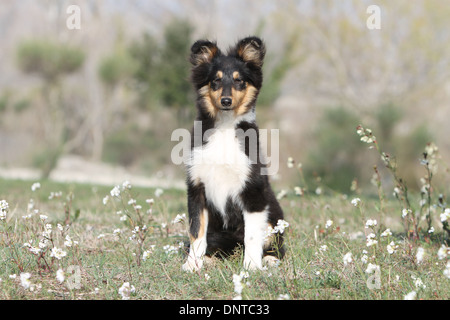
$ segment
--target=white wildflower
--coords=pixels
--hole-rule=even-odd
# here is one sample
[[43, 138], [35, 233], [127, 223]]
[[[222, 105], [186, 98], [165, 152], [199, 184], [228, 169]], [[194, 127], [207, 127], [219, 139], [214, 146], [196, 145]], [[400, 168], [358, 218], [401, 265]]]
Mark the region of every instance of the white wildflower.
[[396, 244], [392, 241], [391, 243], [387, 245], [387, 250], [389, 254], [391, 254], [395, 253], [397, 248], [398, 248], [398, 245], [394, 245]]
[[389, 228], [387, 229], [382, 233], [381, 234], [380, 236], [383, 237], [391, 236], [392, 234], [392, 233]]
[[304, 193], [302, 188], [298, 186], [296, 186], [295, 188], [294, 186], [294, 191], [297, 196], [302, 196]]
[[276, 195], [277, 200], [281, 200], [283, 198], [287, 195], [287, 191], [283, 189], [277, 194], [277, 197]]
[[377, 244], [378, 242], [379, 241], [375, 240], [376, 236], [374, 233], [370, 233], [366, 238], [367, 242], [366, 243], [367, 247], [369, 247]]
[[423, 281], [419, 278], [415, 279], [413, 280], [415, 280], [414, 283], [416, 287], [416, 288], [421, 289], [419, 288], [425, 289], [426, 287], [426, 285], [424, 285]]
[[128, 282], [126, 282], [119, 288], [118, 292], [121, 296], [123, 301], [124, 300], [129, 300], [130, 298], [131, 293], [134, 293], [135, 291], [135, 287]]
[[64, 244], [66, 247], [72, 247], [73, 243], [73, 242], [69, 235], [66, 235], [65, 239]]
[[327, 229], [333, 225], [333, 221], [331, 220], [327, 220], [325, 225], [325, 229], [326, 227]]
[[440, 214], [440, 218], [441, 222], [445, 222], [450, 219], [450, 208], [446, 208], [443, 213]]
[[294, 159], [291, 157], [289, 157], [287, 163], [287, 167], [289, 168], [293, 168], [294, 166]]
[[365, 273], [370, 274], [378, 270], [378, 271], [380, 270], [380, 266], [379, 266], [375, 264], [369, 263], [366, 270], [365, 269]]
[[60, 284], [61, 283], [64, 282], [65, 278], [64, 272], [63, 269], [58, 269], [58, 271], [56, 273], [56, 278]]
[[132, 188], [131, 183], [127, 180], [123, 182], [122, 187], [124, 189], [130, 189]]
[[403, 209], [402, 212], [402, 218], [404, 218], [413, 211], [410, 210], [412, 209]]
[[59, 260], [66, 256], [67, 254], [68, 253], [59, 248], [55, 247], [51, 249], [50, 257], [58, 258], [57, 259]]
[[365, 228], [369, 228], [370, 227], [372, 228], [377, 225], [377, 220], [373, 219], [375, 220], [370, 219], [366, 221]]
[[5, 220], [6, 218], [6, 213], [8, 212], [9, 206], [8, 202], [5, 201], [7, 200], [1, 200], [0, 203], [0, 220]]
[[120, 195], [120, 188], [119, 186], [115, 186], [110, 192], [110, 195], [113, 197], [119, 197]]
[[424, 255], [425, 251], [422, 247], [419, 247], [416, 254], [416, 258], [417, 264], [420, 264], [423, 260]]
[[184, 213], [180, 214], [182, 215], [178, 214], [177, 215], [173, 221], [172, 219], [172, 224], [181, 223], [179, 222], [184, 222], [186, 219], [186, 214]]
[[164, 192], [163, 189], [159, 188], [158, 187], [155, 191], [155, 195], [156, 197], [160, 197]]
[[411, 291], [411, 292], [406, 295], [405, 294], [404, 300], [415, 300], [417, 295], [416, 291]]
[[355, 198], [351, 200], [351, 204], [356, 207], [358, 206], [361, 201], [361, 199], [359, 198]]
[[365, 253], [361, 258], [361, 262], [365, 264], [368, 262], [368, 257]]
[[29, 289], [31, 285], [31, 281], [29, 280], [31, 276], [31, 274], [29, 273], [21, 273], [20, 276], [21, 285], [22, 285], [24, 289]]
[[438, 259], [441, 260], [445, 259], [449, 253], [449, 249], [446, 245], [442, 244], [442, 245], [438, 251]]
[[450, 278], [450, 260], [448, 261], [447, 262], [446, 267], [443, 272], [444, 276], [446, 276], [449, 280]]
[[347, 265], [351, 263], [352, 261], [352, 254], [353, 253], [349, 252], [345, 254], [343, 258], [344, 265]]
[[41, 186], [39, 182], [34, 183], [32, 184], [31, 189], [33, 192], [41, 188]]

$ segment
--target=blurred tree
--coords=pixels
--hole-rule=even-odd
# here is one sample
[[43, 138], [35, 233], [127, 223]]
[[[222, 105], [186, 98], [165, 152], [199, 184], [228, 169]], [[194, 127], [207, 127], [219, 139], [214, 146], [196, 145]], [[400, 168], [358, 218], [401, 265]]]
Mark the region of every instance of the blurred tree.
[[44, 137], [46, 144], [46, 150], [42, 150], [42, 155], [38, 162], [42, 169], [43, 173], [43, 177], [48, 177], [55, 166], [59, 157], [64, 149], [64, 145], [68, 139], [67, 122], [71, 118], [66, 116], [67, 112], [62, 96], [62, 88], [61, 81], [64, 76], [79, 70], [83, 64], [85, 57], [84, 53], [80, 49], [60, 43], [44, 40], [28, 40], [19, 44], [17, 51], [17, 59], [19, 67], [22, 71], [28, 74], [34, 74], [43, 79], [42, 95], [44, 99], [45, 103], [42, 113], [38, 112], [37, 113], [41, 120], [44, 128]]
[[18, 48], [17, 55], [19, 66], [24, 73], [36, 74], [44, 79], [47, 84], [55, 84], [62, 76], [79, 70], [83, 63], [84, 59], [84, 54], [80, 49], [72, 47], [66, 45], [45, 40], [29, 40], [21, 43]]
[[162, 42], [158, 43], [152, 36], [147, 33], [142, 36], [141, 40], [133, 43], [129, 49], [132, 56], [137, 61], [139, 66], [133, 76], [137, 80], [141, 95], [141, 104], [148, 107], [151, 102], [157, 101], [166, 106], [172, 107], [176, 110], [180, 120], [188, 117], [190, 108], [185, 107], [193, 103], [193, 91], [189, 81], [190, 67], [188, 61], [189, 50], [192, 43], [192, 37], [193, 27], [187, 20], [181, 19], [174, 19], [165, 28]]
[[359, 139], [355, 133], [355, 129], [359, 122], [358, 118], [346, 108], [342, 106], [325, 110], [323, 115], [319, 121], [314, 134], [315, 147], [311, 149], [308, 158], [307, 164], [305, 165], [307, 178], [320, 177], [323, 184], [337, 191], [347, 193], [354, 178], [359, 176], [358, 153], [360, 146]]

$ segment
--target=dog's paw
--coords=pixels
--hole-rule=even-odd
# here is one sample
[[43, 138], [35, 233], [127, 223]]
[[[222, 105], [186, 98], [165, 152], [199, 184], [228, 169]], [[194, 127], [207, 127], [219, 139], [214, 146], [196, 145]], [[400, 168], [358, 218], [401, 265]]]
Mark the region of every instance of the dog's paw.
[[182, 266], [182, 270], [188, 272], [192, 272], [200, 270], [203, 264], [203, 260], [201, 259], [194, 259], [188, 258], [186, 262]]
[[256, 261], [253, 259], [244, 259], [244, 269], [249, 270], [260, 270], [262, 269], [262, 265], [261, 260], [257, 261]]
[[264, 266], [269, 267], [277, 267], [280, 263], [281, 262], [278, 258], [273, 256], [267, 255], [266, 257], [265, 255], [262, 262]]

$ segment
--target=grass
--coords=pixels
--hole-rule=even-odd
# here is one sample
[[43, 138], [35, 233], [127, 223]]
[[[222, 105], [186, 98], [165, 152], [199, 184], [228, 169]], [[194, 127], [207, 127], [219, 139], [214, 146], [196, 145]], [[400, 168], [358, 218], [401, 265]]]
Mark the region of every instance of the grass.
[[[31, 191], [32, 181], [0, 180], [0, 200], [6, 200], [9, 204], [6, 220], [0, 221], [0, 299], [122, 299], [119, 289], [127, 282], [135, 288], [130, 294], [131, 299], [167, 299], [171, 300], [212, 299], [232, 299], [236, 297], [233, 275], [242, 273], [243, 250], [239, 247], [234, 255], [224, 260], [214, 258], [199, 273], [185, 273], [180, 270], [185, 259], [182, 242], [187, 243], [186, 222], [172, 223], [176, 216], [186, 211], [186, 196], [183, 190], [167, 189], [158, 198], [155, 194], [156, 190], [134, 187], [121, 189], [119, 198], [110, 196], [111, 187], [41, 181], [39, 190]], [[394, 198], [384, 199], [382, 213], [379, 198], [363, 197], [356, 207], [351, 202], [351, 198], [341, 195], [309, 195], [298, 196], [289, 191], [280, 201], [285, 211], [285, 219], [290, 225], [285, 231], [287, 246], [286, 257], [279, 266], [263, 270], [248, 272], [248, 277], [241, 277], [242, 288], [241, 299], [341, 299], [345, 300], [364, 299], [403, 299], [409, 293], [415, 290], [417, 299], [431, 299], [448, 300], [450, 296], [450, 280], [444, 274], [449, 255], [444, 258], [437, 255], [446, 237], [437, 215], [432, 222], [436, 232], [429, 234], [421, 229], [419, 238], [412, 238], [404, 229], [404, 219], [401, 215], [402, 208]], [[35, 256], [23, 244], [28, 242], [37, 247], [48, 222], [52, 227], [51, 239], [47, 247]], [[67, 254], [60, 260], [50, 255], [53, 247], [62, 248]], [[373, 232], [378, 243], [367, 248], [366, 236]], [[388, 254], [387, 245], [393, 241], [398, 246], [393, 254]], [[65, 274], [65, 279], [61, 284], [55, 277], [60, 268]], [[79, 244], [69, 247], [64, 244], [67, 235]], [[377, 226], [365, 228], [367, 219], [377, 219]], [[379, 271], [367, 273], [369, 264], [379, 266]], [[30, 273], [29, 282], [21, 280], [20, 273]], [[424, 248], [424, 259], [417, 259], [418, 248]], [[387, 227], [393, 233], [385, 237], [380, 236]], [[59, 196], [49, 199], [50, 192], [60, 192]], [[344, 256], [351, 252], [351, 261], [344, 262]], [[34, 207], [29, 210], [30, 199], [33, 199]], [[108, 194], [109, 198], [105, 206], [103, 200]], [[326, 227], [328, 220], [334, 221], [331, 226]], [[49, 216], [42, 222], [40, 215]], [[149, 256], [143, 261], [144, 251]], [[57, 224], [66, 226], [59, 230]]]

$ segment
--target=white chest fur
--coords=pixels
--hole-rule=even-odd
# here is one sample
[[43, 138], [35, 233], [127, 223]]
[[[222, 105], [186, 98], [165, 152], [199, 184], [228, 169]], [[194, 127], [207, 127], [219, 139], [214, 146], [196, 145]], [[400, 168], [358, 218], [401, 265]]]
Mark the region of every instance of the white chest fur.
[[212, 133], [207, 134], [206, 143], [202, 146], [193, 148], [189, 164], [189, 169], [190, 177], [193, 182], [202, 182], [205, 187], [205, 194], [208, 201], [213, 204], [220, 213], [225, 216], [225, 209], [228, 198], [230, 197], [239, 203], [237, 198], [244, 186], [250, 172], [250, 160], [245, 154], [244, 150], [236, 136], [235, 124], [245, 119], [235, 119], [223, 118], [218, 121]]

